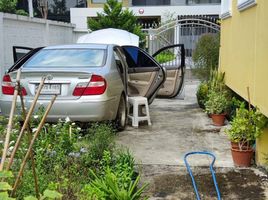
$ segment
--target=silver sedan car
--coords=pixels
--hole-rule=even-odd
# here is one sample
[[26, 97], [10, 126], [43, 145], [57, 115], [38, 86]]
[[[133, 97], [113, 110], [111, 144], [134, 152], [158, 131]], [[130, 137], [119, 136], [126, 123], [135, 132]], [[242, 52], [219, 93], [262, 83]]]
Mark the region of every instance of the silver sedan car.
[[149, 102], [151, 103], [160, 89], [164, 89], [164, 83], [166, 79], [167, 73], [164, 67], [157, 62], [154, 58], [141, 49], [135, 46], [120, 46], [109, 44], [74, 44], [70, 45], [53, 46], [35, 49], [20, 58], [8, 71], [4, 76], [2, 82], [2, 94], [0, 100], [0, 106], [2, 114], [8, 115], [10, 111], [17, 70], [21, 67], [21, 83], [26, 107], [30, 107], [39, 84], [43, 75], [47, 77], [36, 107], [44, 106], [45, 108], [53, 95], [58, 94], [57, 98], [50, 112], [47, 121], [54, 122], [61, 118], [69, 117], [73, 121], [78, 121], [83, 122], [94, 121], [115, 120], [119, 130], [124, 129], [127, 121], [127, 97], [136, 95], [147, 97]]

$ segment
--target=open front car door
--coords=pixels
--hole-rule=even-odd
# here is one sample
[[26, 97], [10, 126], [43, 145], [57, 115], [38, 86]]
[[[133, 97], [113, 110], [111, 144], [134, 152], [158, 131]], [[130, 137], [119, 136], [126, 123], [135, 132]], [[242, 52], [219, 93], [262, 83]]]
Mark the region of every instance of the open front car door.
[[157, 63], [150, 55], [143, 50], [135, 46], [122, 46], [126, 57], [126, 61], [128, 65], [128, 96], [143, 96], [148, 98], [149, 105], [153, 101], [157, 93], [165, 81], [166, 75], [165, 68]]
[[184, 78], [185, 70], [185, 52], [184, 45], [182, 44], [174, 44], [176, 45], [167, 46], [159, 50], [152, 55], [157, 62], [163, 67], [167, 70], [166, 80], [158, 92], [157, 95], [161, 97], [172, 98], [177, 96], [181, 91], [183, 87]]

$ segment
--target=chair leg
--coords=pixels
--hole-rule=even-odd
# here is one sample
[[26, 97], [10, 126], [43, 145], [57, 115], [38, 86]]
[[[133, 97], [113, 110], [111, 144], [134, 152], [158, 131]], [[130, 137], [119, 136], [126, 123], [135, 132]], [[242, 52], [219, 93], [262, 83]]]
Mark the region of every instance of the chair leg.
[[148, 102], [146, 102], [145, 106], [146, 110], [146, 114], [149, 127], [150, 126], [152, 125], [151, 122], [150, 118], [149, 109]]
[[133, 115], [132, 126], [134, 127], [138, 127], [139, 125], [138, 116], [139, 118], [138, 113], [138, 111], [139, 105], [134, 103], [133, 108]]

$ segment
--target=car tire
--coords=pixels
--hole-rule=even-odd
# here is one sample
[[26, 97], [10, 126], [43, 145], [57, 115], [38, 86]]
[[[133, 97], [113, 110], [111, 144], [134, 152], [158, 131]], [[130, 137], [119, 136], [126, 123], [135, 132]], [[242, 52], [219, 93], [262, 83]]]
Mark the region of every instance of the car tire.
[[122, 94], [120, 98], [120, 100], [117, 113], [116, 119], [115, 121], [116, 125], [116, 129], [119, 131], [123, 131], [125, 129], [127, 122], [127, 108], [126, 99], [124, 95]]

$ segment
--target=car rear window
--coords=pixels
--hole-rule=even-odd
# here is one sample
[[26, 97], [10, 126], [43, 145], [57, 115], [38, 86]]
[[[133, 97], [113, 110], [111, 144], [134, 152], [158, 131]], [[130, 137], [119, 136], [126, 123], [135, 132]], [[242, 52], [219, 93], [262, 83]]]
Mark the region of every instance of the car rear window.
[[106, 50], [102, 49], [44, 49], [39, 52], [27, 61], [24, 65], [25, 68], [46, 67], [100, 67], [104, 65], [105, 64]]

